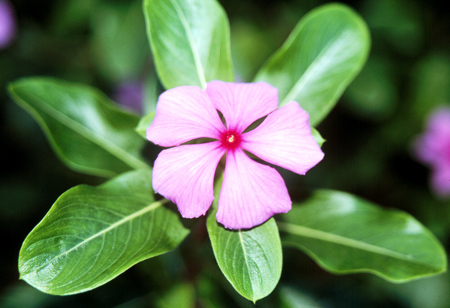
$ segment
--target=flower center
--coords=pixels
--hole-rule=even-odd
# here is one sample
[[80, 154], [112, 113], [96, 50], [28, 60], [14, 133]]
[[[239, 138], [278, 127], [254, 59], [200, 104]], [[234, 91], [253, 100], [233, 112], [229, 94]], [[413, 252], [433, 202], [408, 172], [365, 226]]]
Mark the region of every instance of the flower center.
[[239, 146], [241, 142], [241, 138], [240, 134], [234, 131], [226, 131], [222, 133], [221, 140], [222, 146], [223, 146], [228, 150], [233, 150]]

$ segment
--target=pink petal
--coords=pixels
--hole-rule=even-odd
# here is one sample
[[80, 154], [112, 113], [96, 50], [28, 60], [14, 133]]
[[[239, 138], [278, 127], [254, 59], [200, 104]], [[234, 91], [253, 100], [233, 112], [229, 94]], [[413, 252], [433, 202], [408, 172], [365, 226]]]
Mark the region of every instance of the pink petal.
[[217, 220], [227, 228], [234, 229], [251, 228], [264, 222], [275, 214], [288, 212], [291, 208], [291, 201], [287, 189], [283, 180], [279, 173], [273, 168], [256, 162], [251, 159], [244, 153], [242, 149], [238, 149], [233, 152], [229, 151], [227, 155], [223, 184], [221, 190], [218, 207]]
[[10, 45], [16, 35], [17, 28], [15, 15], [14, 10], [11, 4], [7, 1], [0, 0], [0, 49], [5, 48]]
[[439, 160], [442, 155], [445, 143], [442, 141], [446, 140], [439, 135], [432, 132], [427, 132], [417, 138], [414, 143], [414, 149], [415, 155], [417, 159], [426, 164], [434, 164]]
[[443, 136], [450, 136], [450, 108], [448, 107], [440, 107], [434, 111], [428, 119], [427, 122], [427, 130]]
[[441, 107], [432, 113], [428, 120], [426, 131], [414, 141], [414, 150], [416, 158], [426, 164], [439, 165], [442, 160], [446, 160], [450, 161], [450, 108]]
[[147, 139], [158, 145], [166, 147], [179, 145], [185, 142], [198, 138], [220, 138], [220, 131], [224, 131], [224, 127], [216, 110], [205, 91], [198, 87], [194, 86], [181, 86], [169, 90], [160, 95], [157, 106], [155, 118], [152, 124], [147, 131]]
[[230, 83], [219, 81], [208, 82], [206, 91], [215, 106], [224, 116], [228, 129], [234, 130], [240, 133], [246, 129], [251, 124], [258, 119], [266, 115], [274, 110], [278, 107], [278, 90], [274, 87], [264, 82], [252, 83]]
[[446, 164], [441, 164], [440, 166], [436, 166], [433, 170], [431, 176], [431, 185], [433, 189], [434, 192], [439, 196], [443, 198], [445, 198], [450, 197], [450, 162], [446, 162]]
[[153, 186], [154, 190], [177, 205], [182, 216], [186, 218], [194, 218], [205, 214], [214, 199], [213, 184], [215, 171], [219, 161], [225, 152], [220, 146], [220, 141], [201, 144], [185, 145], [164, 150], [160, 153], [155, 162], [153, 172]]
[[290, 103], [268, 115], [266, 119], [256, 128], [242, 135], [242, 147], [262, 159], [268, 162], [279, 166], [299, 174], [304, 174], [310, 169], [323, 159], [324, 155], [311, 133], [308, 114], [295, 101]]

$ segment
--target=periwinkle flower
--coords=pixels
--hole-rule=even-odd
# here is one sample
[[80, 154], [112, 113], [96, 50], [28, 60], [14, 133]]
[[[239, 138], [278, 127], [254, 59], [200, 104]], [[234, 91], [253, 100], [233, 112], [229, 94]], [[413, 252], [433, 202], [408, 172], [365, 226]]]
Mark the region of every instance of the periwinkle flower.
[[445, 197], [450, 197], [450, 107], [441, 107], [433, 112], [427, 121], [426, 130], [422, 135], [418, 137], [415, 143], [415, 153], [417, 158], [422, 162], [430, 166], [432, 170], [431, 177], [431, 186], [433, 190], [438, 196]]
[[[278, 109], [278, 92], [276, 88], [264, 82], [246, 84], [211, 81], [205, 90], [195, 86], [180, 86], [164, 92], [159, 98], [154, 121], [147, 131], [147, 139], [158, 145], [172, 148], [163, 150], [156, 159], [153, 171], [153, 187], [155, 191], [175, 203], [184, 218], [195, 218], [205, 214], [214, 199], [214, 175], [220, 159], [226, 154], [226, 161], [223, 179], [218, 205], [217, 220], [227, 228], [234, 229], [251, 228], [264, 222], [275, 214], [289, 212], [292, 203], [285, 184], [281, 176], [274, 168], [254, 161], [244, 151], [248, 152], [267, 162], [303, 175], [311, 168], [323, 159], [324, 155], [311, 133], [308, 114], [294, 101]], [[182, 144], [198, 138], [212, 138], [211, 142], [196, 144]], [[261, 124], [252, 130], [245, 131], [253, 122], [266, 116]], [[221, 120], [218, 111], [223, 115], [225, 125]]]
[[16, 31], [16, 25], [13, 10], [9, 2], [5, 0], [0, 0], [0, 49], [7, 47], [12, 41], [15, 35]]

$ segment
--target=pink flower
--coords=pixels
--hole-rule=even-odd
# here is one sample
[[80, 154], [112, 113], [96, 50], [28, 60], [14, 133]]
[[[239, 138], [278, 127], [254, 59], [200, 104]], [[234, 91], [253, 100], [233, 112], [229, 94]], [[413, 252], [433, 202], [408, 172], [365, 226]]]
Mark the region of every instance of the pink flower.
[[[275, 169], [252, 160], [244, 151], [249, 152], [271, 164], [277, 165], [302, 175], [323, 159], [324, 155], [311, 133], [308, 114], [295, 102], [291, 102], [278, 110], [278, 90], [267, 83], [260, 82], [247, 84], [211, 81], [205, 90], [195, 86], [182, 86], [163, 92], [158, 101], [155, 119], [147, 131], [147, 138], [155, 144], [165, 147], [175, 147], [163, 150], [156, 159], [153, 172], [153, 189], [176, 204], [183, 218], [195, 218], [205, 214], [209, 208], [214, 198], [213, 186], [215, 171], [220, 160], [226, 152], [226, 162], [223, 181], [218, 204], [217, 220], [226, 227], [233, 229], [250, 228], [264, 222], [275, 214], [288, 212], [291, 208], [291, 201], [283, 179]], [[214, 140], [208, 143], [179, 145], [197, 138], [210, 138]], [[267, 116], [261, 124], [252, 130], [244, 132], [254, 121]], [[226, 125], [221, 120], [218, 111], [223, 115]]]
[[0, 0], [0, 49], [6, 48], [13, 41], [16, 31], [16, 24], [13, 9], [9, 1], [4, 0]]
[[434, 192], [441, 197], [450, 197], [450, 107], [442, 107], [433, 112], [427, 122], [426, 132], [417, 138], [415, 145], [415, 153], [417, 158], [422, 162], [428, 165], [432, 168], [431, 179], [431, 185]]

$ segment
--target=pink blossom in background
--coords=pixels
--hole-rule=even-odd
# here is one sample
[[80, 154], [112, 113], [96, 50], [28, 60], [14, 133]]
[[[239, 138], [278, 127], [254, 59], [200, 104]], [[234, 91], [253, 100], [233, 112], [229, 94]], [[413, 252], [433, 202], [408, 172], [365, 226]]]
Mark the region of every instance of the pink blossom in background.
[[140, 114], [142, 114], [143, 110], [144, 92], [144, 86], [142, 82], [138, 81], [127, 81], [121, 83], [116, 86], [114, 93], [114, 100], [121, 105], [127, 108]]
[[16, 26], [13, 9], [9, 2], [5, 0], [0, 0], [0, 49], [6, 48], [10, 44], [14, 38], [16, 31]]
[[[176, 204], [183, 218], [195, 218], [205, 214], [209, 208], [214, 198], [214, 176], [218, 163], [225, 153], [227, 154], [223, 181], [218, 204], [217, 220], [226, 227], [232, 229], [251, 228], [264, 222], [275, 214], [288, 212], [291, 208], [291, 201], [283, 179], [275, 169], [252, 160], [244, 151], [250, 152], [264, 161], [303, 175], [311, 168], [323, 159], [324, 155], [311, 133], [308, 114], [294, 101], [278, 109], [278, 92], [276, 88], [264, 82], [246, 84], [211, 81], [205, 90], [195, 86], [182, 86], [168, 90], [161, 95], [158, 102], [154, 121], [147, 131], [147, 139], [158, 145], [172, 148], [163, 150], [156, 159], [153, 171], [153, 189]], [[199, 138], [212, 138], [211, 142], [199, 144], [181, 144]], [[244, 132], [252, 123], [267, 115], [261, 124], [251, 131]], [[226, 125], [221, 120], [218, 111], [223, 115]]]
[[415, 143], [415, 153], [417, 158], [422, 162], [430, 166], [432, 170], [431, 175], [431, 187], [436, 194], [442, 197], [450, 197], [450, 107], [441, 107], [433, 112], [427, 121], [426, 130], [422, 135], [418, 137]]

